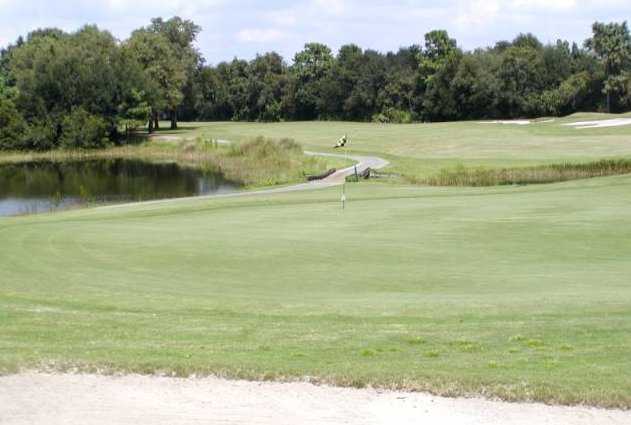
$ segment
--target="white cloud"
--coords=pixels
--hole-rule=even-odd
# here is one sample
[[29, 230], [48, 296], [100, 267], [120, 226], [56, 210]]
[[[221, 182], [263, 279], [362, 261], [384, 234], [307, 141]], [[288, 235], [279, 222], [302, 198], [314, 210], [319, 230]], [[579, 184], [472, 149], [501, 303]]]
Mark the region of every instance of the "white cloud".
[[475, 0], [473, 1], [468, 1], [460, 2], [460, 11], [456, 19], [457, 24], [465, 26], [486, 24], [492, 21], [497, 17], [501, 7], [501, 2], [498, 0]]
[[312, 0], [315, 7], [320, 9], [327, 13], [339, 16], [345, 13], [347, 9], [346, 5], [344, 0]]
[[275, 50], [289, 58], [308, 41], [325, 42], [334, 50], [347, 43], [356, 43], [362, 47], [384, 51], [422, 42], [425, 33], [434, 29], [446, 29], [464, 49], [493, 45], [498, 40], [514, 38], [519, 32], [531, 32], [545, 42], [560, 38], [580, 42], [589, 36], [593, 21], [620, 21], [631, 16], [631, 0], [332, 0], [137, 0], [0, 0], [0, 47], [38, 27], [55, 26], [71, 32], [86, 23], [94, 23], [123, 39], [129, 36], [132, 30], [148, 24], [151, 17], [160, 16], [166, 18], [176, 15], [192, 20], [204, 28], [199, 37], [199, 47], [211, 64], [234, 57], [253, 58], [257, 52]]
[[460, 1], [458, 7], [459, 12], [456, 19], [457, 24], [464, 26], [489, 24], [494, 21], [500, 16], [505, 16], [514, 19], [522, 18], [522, 14], [529, 13], [536, 11], [569, 11], [577, 6], [577, 0], [474, 0], [472, 1]]
[[190, 13], [198, 13], [206, 11], [211, 8], [223, 4], [224, 0], [136, 0], [132, 1], [126, 0], [105, 0], [105, 5], [114, 11], [118, 12], [143, 10], [143, 14], [150, 10], [151, 17], [162, 11], [186, 11]]
[[282, 9], [265, 13], [265, 18], [273, 24], [279, 26], [295, 26], [298, 20], [297, 12], [293, 10], [289, 9]]
[[271, 28], [267, 29], [250, 28], [252, 29], [243, 29], [237, 33], [237, 37], [239, 41], [249, 43], [264, 43], [275, 42], [284, 39], [287, 35], [286, 33], [277, 29]]
[[533, 9], [556, 10], [565, 10], [572, 9], [577, 6], [577, 0], [512, 0], [512, 6], [516, 8], [527, 9]]

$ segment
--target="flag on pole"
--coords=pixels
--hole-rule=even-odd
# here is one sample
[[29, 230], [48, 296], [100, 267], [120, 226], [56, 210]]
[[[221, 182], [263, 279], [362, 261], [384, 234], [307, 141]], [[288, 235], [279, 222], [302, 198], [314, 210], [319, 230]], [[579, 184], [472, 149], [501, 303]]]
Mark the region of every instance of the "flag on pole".
[[[334, 147], [335, 149], [344, 148], [345, 156], [345, 158], [348, 162], [348, 151], [346, 148], [347, 143], [349, 142], [348, 136], [346, 133], [344, 136], [340, 138]], [[346, 188], [346, 176], [344, 176], [344, 180], [342, 184], [341, 206], [342, 206], [343, 211], [345, 209], [345, 205], [347, 200], [345, 186]]]
[[341, 138], [339, 139], [337, 143], [334, 147], [336, 149], [345, 147], [348, 141], [348, 138], [346, 134]]

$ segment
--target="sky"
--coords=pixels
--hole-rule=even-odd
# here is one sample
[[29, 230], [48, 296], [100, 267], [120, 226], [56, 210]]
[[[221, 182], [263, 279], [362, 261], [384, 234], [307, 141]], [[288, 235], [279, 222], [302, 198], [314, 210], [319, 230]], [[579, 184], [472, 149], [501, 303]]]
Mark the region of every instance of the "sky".
[[327, 44], [335, 51], [342, 45], [350, 43], [384, 52], [415, 44], [422, 44], [424, 33], [434, 29], [446, 29], [462, 48], [467, 50], [492, 45], [497, 41], [511, 39], [521, 32], [532, 32], [545, 42], [561, 39], [581, 42], [589, 36], [593, 21], [622, 21], [631, 19], [631, 0], [452, 0], [440, 1], [418, 0], [190, 0], [0, 0], [0, 46], [5, 46], [35, 28], [56, 27], [72, 32], [85, 24], [95, 24], [110, 31], [121, 40], [127, 38], [133, 29], [147, 25], [152, 17], [161, 16], [167, 18], [175, 15], [192, 20], [203, 28], [196, 44], [208, 62], [214, 64], [237, 57], [251, 60], [257, 53], [276, 51], [288, 60], [308, 42], [318, 41]]

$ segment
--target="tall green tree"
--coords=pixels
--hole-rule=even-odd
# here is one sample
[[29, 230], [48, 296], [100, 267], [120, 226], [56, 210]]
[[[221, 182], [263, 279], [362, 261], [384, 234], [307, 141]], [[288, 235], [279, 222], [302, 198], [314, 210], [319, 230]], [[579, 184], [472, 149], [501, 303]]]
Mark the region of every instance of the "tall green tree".
[[248, 89], [249, 81], [249, 65], [247, 61], [243, 60], [234, 59], [230, 64], [222, 68], [226, 75], [228, 97], [228, 101], [232, 112], [232, 119], [245, 121], [249, 120], [251, 115], [249, 101], [250, 94]]
[[8, 85], [7, 80], [8, 79], [6, 74], [0, 67], [0, 99], [4, 98], [9, 97], [9, 89]]
[[153, 132], [159, 117], [159, 112], [168, 109], [174, 109], [179, 105], [183, 98], [182, 90], [187, 78], [185, 66], [181, 61], [175, 59], [176, 53], [174, 45], [162, 34], [145, 29], [135, 30], [125, 45], [130, 54], [134, 55], [141, 65], [144, 72], [147, 88], [147, 99], [152, 111], [149, 123], [149, 133]]
[[544, 44], [531, 34], [519, 34], [514, 40], [498, 42], [494, 47], [464, 53], [445, 30], [426, 33], [424, 46], [412, 46], [384, 54], [352, 44], [343, 46], [335, 57], [326, 45], [312, 42], [294, 56], [291, 67], [277, 53], [264, 53], [249, 61], [236, 59], [213, 66], [207, 65], [195, 47], [195, 41], [201, 29], [191, 21], [175, 17], [167, 20], [157, 17], [122, 43], [94, 26], [86, 26], [71, 34], [55, 28], [38, 29], [0, 51], [0, 96], [3, 146], [15, 149], [46, 149], [62, 146], [91, 148], [122, 139], [121, 129], [127, 134], [146, 120], [152, 132], [162, 114], [170, 114], [172, 128], [177, 127], [178, 113], [187, 119], [268, 121], [322, 119], [389, 122], [432, 121], [568, 114], [580, 110], [596, 110], [603, 107], [603, 93], [609, 110], [631, 107], [631, 42], [626, 23], [594, 24], [592, 36], [583, 47], [560, 40], [555, 43]]
[[171, 129], [177, 128], [177, 114], [178, 106], [182, 103], [184, 86], [187, 82], [192, 80], [197, 71], [201, 60], [201, 56], [193, 44], [202, 28], [190, 20], [185, 20], [176, 16], [165, 21], [161, 18], [155, 18], [151, 20], [151, 24], [147, 27], [147, 31], [162, 35], [171, 45], [173, 49], [173, 54], [170, 59], [178, 62], [178, 67], [184, 71], [185, 82], [178, 88], [182, 96], [172, 96], [168, 97], [167, 102], [168, 111], [171, 118]]
[[423, 116], [429, 120], [446, 120], [455, 118], [457, 111], [457, 107], [451, 85], [452, 80], [455, 76], [462, 53], [457, 46], [456, 40], [449, 37], [447, 31], [441, 30], [430, 31], [425, 36], [425, 46], [420, 55], [420, 77], [425, 89], [423, 104]]
[[195, 84], [194, 99], [194, 108], [200, 120], [231, 120], [233, 115], [228, 96], [228, 92], [225, 80], [219, 70], [219, 67], [203, 67], [197, 76]]
[[282, 117], [282, 108], [281, 106], [282, 98], [287, 82], [287, 67], [282, 57], [275, 52], [271, 52], [258, 56], [248, 64], [248, 92], [250, 116], [251, 120], [264, 121], [280, 121]]
[[359, 69], [359, 76], [350, 94], [344, 104], [344, 108], [345, 116], [349, 119], [358, 121], [365, 120], [370, 120], [372, 116], [381, 111], [382, 107], [379, 103], [379, 94], [381, 89], [385, 84], [387, 79], [386, 70], [386, 58], [381, 54], [373, 50], [365, 50], [362, 59]]
[[325, 75], [320, 84], [320, 101], [318, 102], [322, 116], [333, 119], [336, 117], [342, 117], [348, 120], [354, 114], [352, 102], [348, 99], [353, 96], [353, 93], [362, 75], [362, 70], [365, 64], [365, 59], [363, 50], [358, 45], [350, 44], [341, 47], [336, 58], [332, 63], [330, 70]]
[[142, 72], [134, 57], [126, 55], [120, 48], [116, 39], [108, 31], [102, 31], [94, 26], [87, 26], [74, 33], [68, 34], [55, 30], [39, 31], [29, 36], [24, 44], [12, 51], [9, 63], [9, 71], [17, 92], [15, 103], [29, 123], [46, 122], [54, 127], [53, 136], [52, 145], [56, 144], [63, 132], [62, 123], [67, 115], [71, 114], [76, 108], [82, 108], [86, 113], [104, 120], [109, 140], [118, 141], [118, 115], [121, 104], [127, 101], [133, 94], [133, 90], [142, 90], [144, 82]]
[[526, 115], [529, 107], [528, 100], [532, 94], [540, 91], [545, 87], [544, 82], [545, 68], [541, 51], [529, 46], [512, 46], [504, 51], [501, 56], [501, 61], [497, 73], [500, 84], [498, 107], [503, 116], [514, 118]]
[[455, 39], [450, 38], [446, 30], [435, 30], [425, 34], [424, 48], [420, 54], [420, 68], [422, 76], [428, 81], [432, 79], [436, 73], [444, 67], [460, 53]]
[[296, 54], [294, 58], [294, 63], [290, 70], [295, 78], [294, 85], [289, 92], [289, 96], [293, 96], [293, 114], [296, 119], [312, 119], [319, 118], [322, 111], [320, 93], [322, 83], [330, 71], [334, 63], [334, 58], [330, 48], [324, 44], [316, 43], [310, 43], [305, 45], [304, 49]]
[[478, 119], [488, 117], [497, 117], [498, 113], [498, 103], [500, 87], [500, 82], [495, 71], [499, 63], [498, 56], [487, 51], [477, 51], [472, 53], [464, 54], [452, 81], [452, 86], [458, 110], [458, 116], [467, 119]]
[[[422, 107], [422, 100], [423, 94], [419, 86], [419, 79], [418, 75], [419, 61], [420, 54], [422, 50], [420, 46], [414, 44], [413, 46], [402, 48], [396, 53], [388, 53], [386, 56], [386, 73], [387, 77], [384, 84], [379, 93], [379, 104], [382, 111], [388, 120], [392, 122], [393, 118], [400, 117], [395, 122], [401, 121], [406, 122], [412, 121], [415, 116], [421, 116], [418, 112]], [[391, 116], [394, 112], [395, 116]]]
[[22, 149], [26, 146], [23, 145], [23, 137], [26, 130], [26, 123], [12, 101], [6, 98], [0, 97], [0, 149]]
[[631, 37], [626, 21], [621, 23], [611, 23], [607, 24], [598, 22], [594, 23], [592, 29], [593, 33], [592, 37], [585, 42], [585, 46], [597, 56], [601, 61], [605, 70], [606, 78], [603, 90], [606, 96], [606, 107], [608, 112], [612, 112], [613, 96], [615, 92], [620, 90], [621, 84], [624, 84], [623, 72], [629, 67], [631, 59]]

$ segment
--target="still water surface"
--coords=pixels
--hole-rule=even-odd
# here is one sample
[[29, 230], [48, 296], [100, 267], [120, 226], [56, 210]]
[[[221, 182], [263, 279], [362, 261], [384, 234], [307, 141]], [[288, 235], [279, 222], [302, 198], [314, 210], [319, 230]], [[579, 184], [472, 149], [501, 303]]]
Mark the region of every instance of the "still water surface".
[[0, 165], [0, 216], [6, 216], [46, 212], [89, 204], [102, 203], [116, 203], [202, 195], [226, 193], [238, 190], [238, 185], [224, 179], [220, 173], [210, 172], [180, 166], [174, 163], [155, 163], [137, 160], [121, 159], [99, 159], [97, 160], [54, 162], [42, 161]]

